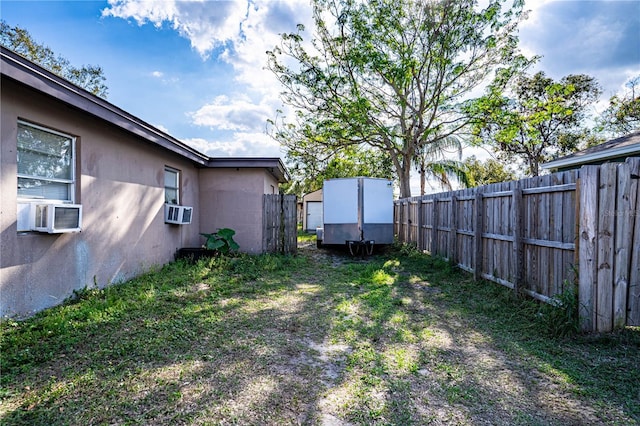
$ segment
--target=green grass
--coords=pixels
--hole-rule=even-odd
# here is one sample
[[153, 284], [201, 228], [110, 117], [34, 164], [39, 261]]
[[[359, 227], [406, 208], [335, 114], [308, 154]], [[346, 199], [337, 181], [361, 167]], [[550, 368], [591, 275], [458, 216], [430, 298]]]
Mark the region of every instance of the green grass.
[[302, 244], [307, 243], [315, 243], [316, 241], [316, 234], [315, 232], [311, 232], [303, 231], [299, 225], [298, 229], [297, 236], [299, 244], [302, 243]]
[[636, 424], [640, 423], [640, 328], [629, 328], [613, 334], [560, 337], [547, 323], [553, 314], [533, 302], [514, 298], [509, 290], [488, 282], [477, 282], [448, 264], [401, 247], [363, 260], [309, 247], [294, 257], [266, 255], [217, 258], [191, 265], [178, 261], [129, 282], [99, 290], [82, 290], [74, 300], [23, 321], [4, 320], [1, 324], [0, 424], [7, 425], [166, 424], [319, 424], [331, 417], [355, 424], [552, 424]]

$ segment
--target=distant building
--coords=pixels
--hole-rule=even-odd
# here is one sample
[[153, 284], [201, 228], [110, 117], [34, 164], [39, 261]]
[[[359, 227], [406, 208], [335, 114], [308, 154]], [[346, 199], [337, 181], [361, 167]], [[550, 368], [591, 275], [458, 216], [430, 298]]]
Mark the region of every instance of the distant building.
[[322, 213], [323, 215], [322, 196], [322, 189], [320, 189], [307, 194], [302, 197], [302, 220], [303, 230], [309, 232], [315, 232], [316, 228], [323, 226], [323, 220]]
[[554, 160], [541, 165], [543, 169], [553, 172], [562, 171], [579, 168], [584, 165], [597, 165], [609, 162], [624, 162], [626, 158], [640, 156], [640, 130], [621, 137], [617, 138], [578, 152]]

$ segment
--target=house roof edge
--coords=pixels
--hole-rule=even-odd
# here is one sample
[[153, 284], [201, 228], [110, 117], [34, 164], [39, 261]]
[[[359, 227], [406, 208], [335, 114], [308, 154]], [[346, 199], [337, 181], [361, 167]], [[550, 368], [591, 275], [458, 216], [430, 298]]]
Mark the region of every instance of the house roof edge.
[[110, 123], [124, 130], [197, 163], [205, 164], [208, 157], [173, 137], [105, 100], [30, 61], [7, 48], [0, 46], [0, 74], [44, 94]]
[[277, 157], [217, 157], [215, 158], [209, 158], [207, 167], [212, 168], [264, 168], [277, 179], [279, 183], [285, 183], [289, 181], [290, 177], [286, 168], [281, 158]]

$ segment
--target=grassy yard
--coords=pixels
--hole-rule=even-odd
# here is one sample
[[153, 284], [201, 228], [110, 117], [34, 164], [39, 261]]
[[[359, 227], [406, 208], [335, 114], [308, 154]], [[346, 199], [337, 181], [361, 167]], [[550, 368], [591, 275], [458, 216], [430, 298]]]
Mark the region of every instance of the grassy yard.
[[220, 258], [194, 265], [176, 262], [126, 283], [101, 290], [83, 290], [74, 301], [21, 322], [4, 321], [1, 326], [0, 423], [4, 425], [197, 424], [287, 425], [292, 424], [344, 425], [355, 424], [488, 424], [521, 425], [638, 424], [640, 420], [640, 330], [636, 328], [602, 336], [551, 337], [550, 312], [529, 301], [514, 300], [509, 290], [492, 283], [474, 283], [470, 277], [442, 261], [399, 248], [365, 259], [353, 259], [342, 253], [316, 249], [309, 241], [296, 257], [270, 256]]

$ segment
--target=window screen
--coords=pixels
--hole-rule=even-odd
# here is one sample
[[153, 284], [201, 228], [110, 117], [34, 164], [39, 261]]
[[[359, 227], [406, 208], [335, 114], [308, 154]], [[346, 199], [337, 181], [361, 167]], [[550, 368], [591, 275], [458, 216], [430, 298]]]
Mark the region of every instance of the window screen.
[[165, 203], [170, 204], [179, 204], [179, 171], [171, 168], [165, 168]]
[[21, 122], [18, 126], [17, 145], [18, 198], [59, 200], [66, 201], [73, 201], [74, 168], [74, 138], [70, 136]]

